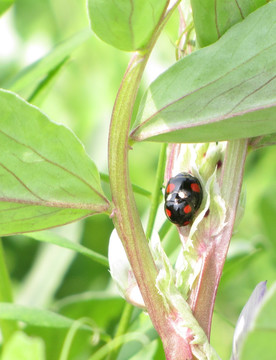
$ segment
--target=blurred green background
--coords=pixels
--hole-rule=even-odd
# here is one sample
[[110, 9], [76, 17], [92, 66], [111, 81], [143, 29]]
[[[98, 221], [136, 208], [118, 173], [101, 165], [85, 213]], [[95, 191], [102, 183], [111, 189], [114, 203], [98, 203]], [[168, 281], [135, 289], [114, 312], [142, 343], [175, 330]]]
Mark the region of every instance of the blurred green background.
[[[93, 334], [78, 332], [72, 344], [69, 359], [86, 359], [108, 339], [114, 335], [124, 307], [124, 302], [118, 295], [107, 268], [73, 252], [51, 245], [39, 243], [25, 236], [11, 236], [3, 239], [6, 258], [14, 289], [15, 303], [50, 309], [75, 319], [88, 318], [95, 330]], [[243, 306], [259, 281], [268, 280], [268, 287], [276, 278], [276, 229], [275, 225], [276, 211], [276, 171], [275, 148], [271, 147], [249, 153], [246, 165], [243, 192], [246, 199], [244, 214], [234, 234], [218, 293], [213, 321], [211, 342], [223, 360], [230, 358], [232, 337], [236, 320]], [[131, 55], [112, 48], [93, 36], [73, 51], [65, 63], [33, 102], [55, 122], [64, 124], [72, 129], [85, 145], [86, 150], [95, 162], [100, 172], [107, 173], [107, 150], [109, 122], [115, 97], [122, 77]], [[12, 8], [0, 17], [0, 87], [8, 89], [14, 77], [24, 68], [49, 52], [56, 46], [89, 26], [85, 0], [17, 0]], [[113, 228], [112, 221], [104, 214], [54, 230], [72, 241], [78, 242], [102, 254], [107, 255], [109, 237]], [[164, 359], [161, 344], [146, 315], [137, 309], [133, 312], [130, 329], [147, 334], [150, 341], [145, 347], [138, 341], [124, 345], [118, 359]], [[160, 144], [143, 143], [135, 145], [130, 155], [130, 169], [132, 182], [152, 192], [154, 184]], [[175, 43], [177, 39], [178, 23], [177, 14], [172, 19], [157, 44], [146, 71], [138, 99], [152, 79], [175, 61]], [[26, 333], [43, 338], [48, 359], [58, 359], [67, 331], [26, 326]], [[165, 248], [170, 255], [179, 244], [176, 230], [172, 227], [164, 240]], [[142, 219], [146, 223], [150, 203], [147, 198], [137, 194], [137, 203]], [[17, 92], [28, 100], [36, 84], [30, 84]], [[161, 207], [156, 223], [157, 232], [165, 219]], [[108, 184], [102, 183], [106, 194], [110, 196]]]

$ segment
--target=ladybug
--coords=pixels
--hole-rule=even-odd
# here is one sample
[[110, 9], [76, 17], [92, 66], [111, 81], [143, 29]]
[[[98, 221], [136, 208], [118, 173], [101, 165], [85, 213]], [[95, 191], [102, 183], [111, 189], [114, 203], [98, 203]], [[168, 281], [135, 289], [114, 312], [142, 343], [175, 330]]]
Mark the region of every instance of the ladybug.
[[200, 206], [203, 198], [203, 193], [201, 185], [198, 179], [186, 172], [183, 172], [169, 179], [165, 191], [165, 203], [164, 207], [166, 215], [171, 222], [179, 226], [185, 226], [189, 224]]

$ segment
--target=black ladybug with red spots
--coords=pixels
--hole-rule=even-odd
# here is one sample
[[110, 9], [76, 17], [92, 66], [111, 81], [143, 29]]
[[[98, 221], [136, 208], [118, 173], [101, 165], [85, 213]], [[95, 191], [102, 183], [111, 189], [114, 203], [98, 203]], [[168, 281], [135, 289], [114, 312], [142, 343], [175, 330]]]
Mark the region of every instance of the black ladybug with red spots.
[[188, 173], [183, 172], [173, 177], [169, 180], [165, 190], [165, 206], [164, 206], [166, 215], [171, 222], [179, 226], [185, 226], [191, 223], [192, 219], [202, 203], [203, 193], [201, 185], [198, 179]]

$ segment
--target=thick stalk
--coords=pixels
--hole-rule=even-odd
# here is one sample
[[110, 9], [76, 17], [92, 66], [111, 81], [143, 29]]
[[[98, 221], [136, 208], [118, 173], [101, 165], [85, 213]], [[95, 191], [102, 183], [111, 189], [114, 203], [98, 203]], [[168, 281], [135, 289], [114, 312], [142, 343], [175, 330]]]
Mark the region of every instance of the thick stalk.
[[155, 284], [157, 273], [144, 233], [136, 206], [129, 178], [128, 161], [128, 152], [129, 148], [128, 139], [129, 129], [132, 110], [136, 95], [139, 83], [147, 61], [148, 55], [141, 55], [137, 53], [133, 58], [127, 70], [118, 93], [113, 112], [110, 129], [109, 146], [109, 169], [110, 183], [114, 208], [114, 213], [113, 220], [116, 228], [125, 248], [142, 293], [147, 298], [143, 300], [147, 303], [148, 309], [155, 308], [154, 303], [161, 300], [153, 295], [156, 293]]
[[[174, 322], [177, 317], [177, 309], [168, 310], [164, 302], [155, 285], [156, 280], [158, 273], [148, 245], [136, 206], [129, 176], [128, 159], [129, 144], [128, 139], [130, 124], [133, 108], [141, 78], [151, 50], [156, 39], [166, 21], [164, 17], [162, 22], [159, 26], [148, 49], [144, 54], [136, 53], [132, 59], [122, 81], [116, 100], [113, 111], [110, 128], [109, 139], [109, 169], [110, 183], [114, 207], [113, 216], [113, 221], [122, 242], [131, 265], [150, 317], [162, 340], [167, 360], [187, 360], [192, 358], [190, 347], [185, 339], [178, 334], [174, 327]], [[172, 12], [173, 8], [169, 10]]]
[[209, 238], [211, 244], [210, 251], [206, 254], [197, 287], [197, 291], [193, 299], [191, 299], [191, 305], [196, 318], [208, 337], [210, 338], [211, 323], [215, 300], [217, 291], [223, 268], [231, 238], [238, 204], [239, 202], [241, 188], [244, 169], [244, 165], [247, 152], [248, 140], [243, 139], [228, 142], [220, 180], [221, 192], [227, 206], [226, 225], [219, 236]]
[[190, 358], [190, 349], [185, 340], [179, 336], [175, 330], [171, 318], [175, 316], [176, 309], [172, 315], [165, 306], [164, 302], [155, 285], [156, 280], [158, 273], [148, 245], [136, 206], [132, 189], [129, 177], [128, 164], [128, 152], [129, 148], [128, 139], [130, 122], [135, 98], [142, 74], [148, 58], [149, 54], [140, 55], [136, 54], [131, 61], [124, 77], [116, 99], [110, 127], [109, 144], [109, 167], [110, 183], [114, 207], [113, 216], [113, 221], [124, 247], [131, 265], [150, 317], [163, 342], [164, 347], [167, 359], [181, 360]]

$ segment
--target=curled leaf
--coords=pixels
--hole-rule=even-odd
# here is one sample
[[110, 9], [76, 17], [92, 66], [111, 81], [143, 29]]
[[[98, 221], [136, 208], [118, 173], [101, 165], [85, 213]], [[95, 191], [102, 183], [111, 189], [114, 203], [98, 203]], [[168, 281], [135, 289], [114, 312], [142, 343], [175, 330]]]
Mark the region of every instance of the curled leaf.
[[266, 291], [266, 281], [265, 281], [258, 284], [255, 288], [246, 304], [243, 309], [238, 319], [235, 330], [233, 340], [232, 355], [231, 360], [239, 360], [239, 355], [245, 338], [246, 338], [247, 334], [253, 325], [253, 323], [259, 308], [261, 305], [265, 295]]

